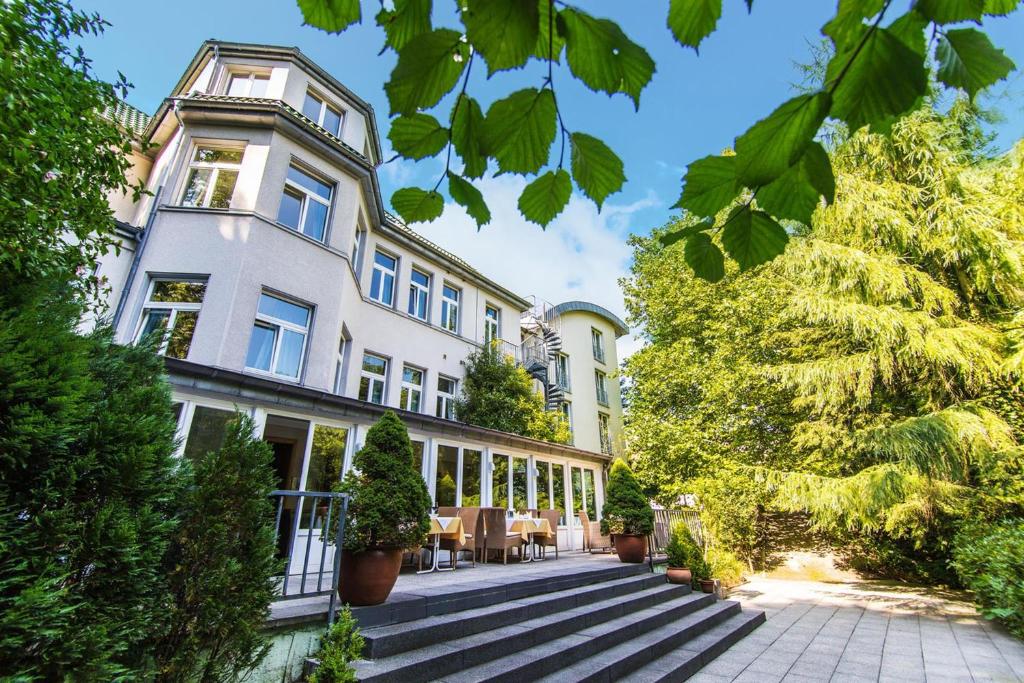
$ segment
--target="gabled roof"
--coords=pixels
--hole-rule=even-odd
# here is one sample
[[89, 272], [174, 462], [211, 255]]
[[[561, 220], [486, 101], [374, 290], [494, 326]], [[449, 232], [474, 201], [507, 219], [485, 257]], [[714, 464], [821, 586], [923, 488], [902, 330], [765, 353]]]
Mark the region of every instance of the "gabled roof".
[[604, 307], [589, 302], [579, 301], [570, 301], [554, 305], [547, 313], [547, 317], [551, 318], [569, 312], [584, 312], [596, 315], [604, 319], [613, 326], [617, 338], [625, 335], [629, 332], [628, 327], [624, 321]]

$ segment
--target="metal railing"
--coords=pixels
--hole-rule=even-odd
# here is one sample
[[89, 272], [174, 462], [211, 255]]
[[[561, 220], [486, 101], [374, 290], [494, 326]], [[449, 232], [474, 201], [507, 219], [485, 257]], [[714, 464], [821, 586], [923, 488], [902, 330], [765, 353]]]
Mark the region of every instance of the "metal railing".
[[333, 492], [274, 490], [269, 496], [276, 500], [275, 533], [279, 555], [285, 559], [284, 572], [279, 581], [280, 599], [291, 599], [329, 594], [328, 624], [333, 624], [337, 605], [340, 565], [349, 500], [349, 494]]
[[701, 548], [705, 547], [703, 531], [698, 512], [692, 509], [653, 509], [655, 520], [651, 546], [652, 553], [662, 553], [669, 542], [672, 526], [680, 521], [686, 524], [694, 540]]

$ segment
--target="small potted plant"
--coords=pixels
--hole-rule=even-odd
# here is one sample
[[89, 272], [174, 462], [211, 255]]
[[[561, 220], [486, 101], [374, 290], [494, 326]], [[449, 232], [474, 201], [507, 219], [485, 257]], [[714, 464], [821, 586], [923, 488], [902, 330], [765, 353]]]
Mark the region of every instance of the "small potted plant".
[[353, 470], [346, 475], [339, 489], [350, 495], [342, 554], [339, 592], [342, 602], [354, 605], [373, 605], [383, 603], [391, 592], [400, 571], [402, 553], [408, 549], [421, 547], [430, 528], [429, 511], [432, 503], [424, 481], [413, 462], [413, 451], [406, 427], [393, 411], [387, 411], [375, 425], [368, 430], [365, 444], [353, 457]]
[[684, 522], [675, 522], [672, 527], [669, 541], [665, 550], [668, 562], [667, 575], [669, 583], [691, 585], [694, 577], [692, 567], [700, 567], [704, 561], [700, 550], [689, 531]]
[[621, 561], [629, 563], [642, 563], [647, 555], [647, 537], [653, 531], [654, 515], [649, 503], [632, 471], [624, 460], [618, 459], [613, 462], [609, 474], [606, 495], [606, 501], [602, 509], [601, 534], [613, 534], [616, 551]]

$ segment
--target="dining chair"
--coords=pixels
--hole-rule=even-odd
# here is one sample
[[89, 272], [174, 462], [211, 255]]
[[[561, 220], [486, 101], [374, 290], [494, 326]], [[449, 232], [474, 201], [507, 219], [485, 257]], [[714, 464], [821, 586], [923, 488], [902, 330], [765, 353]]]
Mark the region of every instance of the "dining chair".
[[493, 551], [501, 551], [503, 558], [503, 563], [507, 564], [508, 551], [511, 547], [516, 549], [520, 562], [523, 557], [522, 547], [524, 543], [520, 534], [509, 530], [508, 521], [506, 517], [506, 510], [499, 508], [484, 508], [485, 535], [484, 552], [484, 563], [486, 563], [488, 554]]
[[437, 515], [443, 517], [453, 517], [458, 516], [460, 508], [451, 506], [446, 506], [444, 507], [438, 507], [437, 511]]
[[472, 553], [472, 562], [475, 567], [477, 551], [482, 547], [484, 536], [484, 520], [480, 507], [465, 507], [459, 509], [458, 516], [462, 521], [466, 536], [465, 543], [461, 543], [457, 540], [441, 538], [440, 543], [440, 549], [449, 551], [450, 555], [451, 566], [456, 567], [459, 553], [468, 551]]
[[551, 530], [551, 534], [534, 534], [534, 544], [541, 548], [542, 557], [546, 557], [546, 550], [548, 546], [554, 546], [555, 550], [556, 559], [558, 559], [558, 525], [561, 514], [561, 510], [543, 510], [539, 511], [539, 517], [548, 521]]
[[599, 522], [589, 520], [588, 516], [584, 510], [580, 510], [578, 515], [582, 525], [584, 549], [592, 553], [595, 552], [595, 546], [601, 552], [610, 552], [614, 546], [610, 536], [601, 534]]

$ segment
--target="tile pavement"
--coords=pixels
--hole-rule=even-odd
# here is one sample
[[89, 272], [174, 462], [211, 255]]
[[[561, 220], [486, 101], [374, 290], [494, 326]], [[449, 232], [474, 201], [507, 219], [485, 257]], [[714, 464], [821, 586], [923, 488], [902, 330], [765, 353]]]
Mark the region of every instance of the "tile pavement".
[[983, 681], [1024, 681], [1024, 644], [979, 616], [962, 595], [874, 582], [838, 583], [769, 579], [757, 579], [733, 591], [729, 598], [740, 600], [746, 608], [765, 610], [768, 621], [717, 658], [690, 680], [696, 683], [755, 683], [829, 681], [833, 683]]

